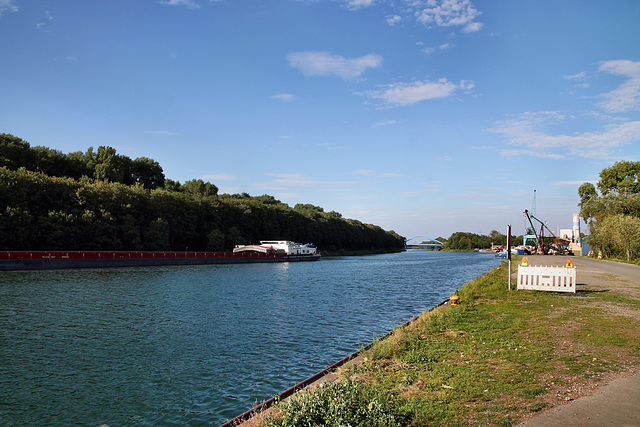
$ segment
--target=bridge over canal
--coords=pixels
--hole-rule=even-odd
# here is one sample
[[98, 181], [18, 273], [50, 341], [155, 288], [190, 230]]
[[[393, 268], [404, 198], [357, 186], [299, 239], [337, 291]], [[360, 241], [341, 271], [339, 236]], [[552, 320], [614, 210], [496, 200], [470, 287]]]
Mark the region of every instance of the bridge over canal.
[[441, 248], [443, 245], [443, 243], [435, 239], [427, 237], [421, 236], [417, 236], [406, 240], [405, 243], [405, 248], [421, 248], [426, 247], [437, 248]]

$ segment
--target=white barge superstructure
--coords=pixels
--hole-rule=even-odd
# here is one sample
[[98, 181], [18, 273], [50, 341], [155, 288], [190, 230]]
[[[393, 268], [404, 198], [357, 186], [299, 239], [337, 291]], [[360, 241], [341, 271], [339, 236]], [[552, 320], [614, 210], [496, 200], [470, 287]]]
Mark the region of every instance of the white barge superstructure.
[[320, 256], [313, 244], [302, 244], [289, 241], [270, 241], [260, 241], [260, 245], [237, 245], [233, 250], [234, 253], [243, 252], [255, 252], [269, 254], [283, 254], [289, 256]]

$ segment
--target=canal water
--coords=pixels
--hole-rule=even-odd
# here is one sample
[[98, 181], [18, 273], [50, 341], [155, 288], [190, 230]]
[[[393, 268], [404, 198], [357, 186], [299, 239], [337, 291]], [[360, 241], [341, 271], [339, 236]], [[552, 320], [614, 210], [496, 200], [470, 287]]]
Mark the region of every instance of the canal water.
[[442, 301], [463, 284], [500, 264], [491, 254], [439, 252], [412, 250], [403, 253], [357, 257], [333, 257], [314, 262], [268, 264], [191, 266], [16, 272], [0, 272], [0, 424], [4, 426], [53, 425], [121, 426], [126, 425], [218, 425], [330, 365]]

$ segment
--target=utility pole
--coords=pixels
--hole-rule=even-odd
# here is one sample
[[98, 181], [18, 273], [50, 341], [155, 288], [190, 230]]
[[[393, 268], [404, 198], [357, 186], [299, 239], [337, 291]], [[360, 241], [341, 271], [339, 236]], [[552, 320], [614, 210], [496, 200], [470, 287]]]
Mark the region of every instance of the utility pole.
[[507, 244], [506, 251], [507, 249], [508, 269], [508, 289], [510, 292], [511, 288], [511, 257], [512, 259], [511, 252], [511, 224], [507, 225]]
[[534, 188], [534, 192], [532, 206], [532, 210], [533, 216], [536, 216], [536, 191]]

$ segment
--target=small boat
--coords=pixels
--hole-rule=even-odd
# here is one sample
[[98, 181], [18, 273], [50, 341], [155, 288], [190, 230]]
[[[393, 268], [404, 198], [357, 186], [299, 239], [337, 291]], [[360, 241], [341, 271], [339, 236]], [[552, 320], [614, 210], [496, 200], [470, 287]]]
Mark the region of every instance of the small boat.
[[499, 252], [495, 254], [495, 258], [506, 258], [507, 256], [507, 252]]

